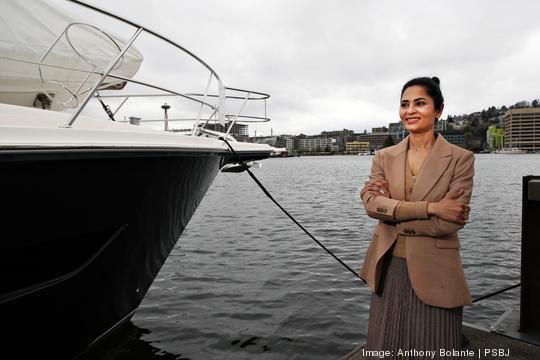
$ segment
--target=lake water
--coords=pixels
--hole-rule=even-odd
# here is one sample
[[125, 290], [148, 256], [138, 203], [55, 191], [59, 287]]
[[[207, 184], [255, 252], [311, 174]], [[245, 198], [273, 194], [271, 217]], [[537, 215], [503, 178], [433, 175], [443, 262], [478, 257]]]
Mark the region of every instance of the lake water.
[[[220, 173], [209, 190], [133, 318], [141, 340], [134, 340], [109, 355], [109, 358], [188, 359], [337, 359], [365, 341], [371, 291], [312, 241], [263, 194], [247, 173]], [[354, 269], [358, 271], [377, 220], [367, 217], [358, 194], [369, 173], [372, 157], [354, 156], [329, 156], [268, 159], [254, 173], [281, 204], [316, 237]], [[460, 233], [462, 261], [473, 298], [519, 282], [520, 272], [521, 201], [522, 175], [540, 175], [540, 154], [513, 155], [477, 154], [470, 221]], [[491, 325], [505, 310], [519, 307], [519, 288], [464, 308], [464, 321], [485, 326]]]

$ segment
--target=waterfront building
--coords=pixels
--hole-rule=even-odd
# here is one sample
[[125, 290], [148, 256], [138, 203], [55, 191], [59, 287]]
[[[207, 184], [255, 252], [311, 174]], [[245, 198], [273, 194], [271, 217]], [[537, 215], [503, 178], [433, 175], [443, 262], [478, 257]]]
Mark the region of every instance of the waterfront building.
[[354, 135], [354, 131], [353, 130], [343, 129], [344, 130], [330, 131], [324, 131], [319, 134], [323, 137], [330, 137], [334, 138], [342, 136], [352, 136]]
[[486, 139], [487, 147], [488, 149], [493, 151], [494, 150], [500, 149], [503, 147], [504, 143], [504, 129], [496, 127], [497, 126], [491, 125], [487, 130], [486, 135]]
[[[232, 128], [229, 134], [233, 136], [236, 140], [240, 141], [247, 142], [249, 137], [248, 130], [248, 125], [243, 124], [235, 123]], [[219, 123], [210, 123], [206, 124], [205, 128], [210, 130], [217, 131], [225, 133], [229, 127], [231, 122], [229, 120], [224, 126]]]
[[254, 138], [255, 142], [259, 144], [267, 144], [276, 148], [277, 138], [276, 136], [263, 136], [265, 137]]
[[320, 133], [321, 137], [334, 138], [335, 140], [335, 145], [337, 145], [337, 151], [342, 152], [346, 151], [345, 150], [345, 143], [349, 141], [354, 140], [354, 132], [353, 130], [343, 129], [344, 130], [330, 131], [324, 131]]
[[464, 134], [454, 133], [441, 133], [446, 140], [451, 143], [466, 149], [466, 143]]
[[504, 117], [504, 147], [516, 148], [528, 151], [540, 151], [540, 108], [514, 108], [507, 111]]
[[292, 137], [291, 135], [280, 135], [276, 137], [276, 141], [274, 145], [277, 148], [285, 148], [286, 146], [286, 140]]
[[406, 134], [403, 126], [401, 122], [396, 122], [394, 123], [390, 123], [389, 126], [389, 132], [392, 136], [393, 138], [398, 140], [398, 142], [402, 140], [408, 133]]
[[389, 129], [384, 126], [380, 127], [378, 127], [372, 128], [372, 133], [388, 133]]
[[[366, 141], [370, 143], [370, 149], [374, 151], [379, 149], [382, 148], [387, 138], [390, 134], [389, 132], [384, 132], [386, 133], [380, 132], [382, 133], [373, 133], [359, 134], [355, 134], [355, 140], [358, 141], [362, 141], [366, 142]], [[394, 142], [398, 142], [400, 141], [396, 141], [396, 137], [392, 137], [394, 138]]]
[[[389, 132], [398, 143], [400, 141], [408, 135], [408, 131], [404, 129], [402, 122], [397, 122], [393, 123], [389, 123]], [[439, 119], [435, 124], [434, 129], [437, 132], [445, 132], [448, 128], [448, 120]]]
[[270, 136], [250, 137], [247, 141], [253, 143], [266, 144], [278, 148], [286, 148], [286, 140], [294, 137], [291, 135], [272, 135]]
[[288, 154], [295, 152], [298, 148], [299, 139], [296, 137], [289, 137], [291, 138], [286, 138], [285, 143], [286, 141], [286, 145], [285, 145], [287, 153], [290, 153]]
[[363, 152], [370, 151], [371, 147], [369, 141], [351, 141], [346, 143], [346, 153], [349, 154], [357, 154], [361, 152]]
[[453, 119], [453, 128], [457, 130], [463, 129], [467, 124], [465, 117], [461, 116], [455, 116]]
[[311, 138], [305, 137], [298, 140], [298, 146], [297, 150], [303, 152], [329, 152], [338, 151], [338, 147], [334, 138], [318, 137]]

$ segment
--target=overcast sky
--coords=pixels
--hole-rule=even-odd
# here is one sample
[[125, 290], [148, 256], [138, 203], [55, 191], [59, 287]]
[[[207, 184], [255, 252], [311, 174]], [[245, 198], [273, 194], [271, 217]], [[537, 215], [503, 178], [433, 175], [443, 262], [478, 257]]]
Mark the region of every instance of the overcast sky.
[[250, 135], [267, 135], [273, 127], [274, 134], [316, 134], [324, 130], [352, 129], [358, 132], [398, 121], [398, 106], [401, 87], [408, 79], [418, 76], [439, 76], [445, 101], [443, 117], [475, 111], [492, 106], [510, 105], [521, 100], [532, 100], [540, 97], [540, 73], [537, 69], [540, 58], [540, 1], [365, 1], [359, 0], [309, 1], [277, 0], [193, 1], [88, 0], [88, 2], [122, 15], [175, 40], [199, 56], [214, 68], [228, 86], [258, 90], [271, 94], [268, 110], [272, 125], [250, 125]]

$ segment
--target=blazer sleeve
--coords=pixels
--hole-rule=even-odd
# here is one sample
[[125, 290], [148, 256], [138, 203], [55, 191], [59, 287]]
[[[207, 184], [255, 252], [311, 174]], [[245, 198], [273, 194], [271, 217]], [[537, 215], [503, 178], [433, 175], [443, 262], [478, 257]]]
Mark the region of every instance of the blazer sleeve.
[[397, 222], [409, 220], [422, 219], [429, 219], [428, 211], [428, 201], [401, 201], [398, 205], [395, 210], [394, 217]]
[[[366, 182], [360, 193], [360, 196], [364, 205], [367, 215], [373, 218], [385, 221], [395, 221], [394, 213], [396, 208], [401, 201], [382, 196], [377, 196], [370, 193], [366, 188], [368, 182]], [[381, 161], [380, 157], [381, 151], [377, 151], [373, 157], [369, 180], [385, 180], [384, 168], [381, 165]]]
[[[427, 211], [427, 201], [419, 201], [413, 202], [393, 199], [382, 196], [373, 195], [367, 191], [366, 187], [368, 183], [367, 181], [360, 193], [367, 214], [371, 217], [377, 219], [390, 222], [402, 221], [416, 219], [425, 219], [429, 218]], [[377, 152], [373, 158], [372, 163], [371, 172], [369, 178], [371, 180], [385, 180], [384, 168], [381, 165], [380, 152]]]
[[[432, 215], [429, 219], [419, 220], [413, 220], [398, 222], [396, 227], [399, 234], [410, 235], [438, 237], [447, 235], [456, 232], [464, 227], [464, 225], [457, 224]], [[465, 204], [469, 204], [472, 195], [475, 157], [473, 153], [469, 151], [457, 161], [454, 171], [453, 177], [450, 183], [448, 192], [462, 188], [464, 189], [464, 193], [457, 199]]]

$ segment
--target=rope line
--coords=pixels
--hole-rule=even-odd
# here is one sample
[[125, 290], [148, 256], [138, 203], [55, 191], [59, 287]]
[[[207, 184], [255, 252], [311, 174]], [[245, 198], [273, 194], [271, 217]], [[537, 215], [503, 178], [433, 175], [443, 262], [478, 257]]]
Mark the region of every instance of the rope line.
[[522, 283], [518, 283], [513, 285], [497, 291], [479, 297], [472, 300], [473, 303], [497, 295], [501, 293], [515, 288], [520, 286], [521, 284]]
[[327, 248], [318, 240], [306, 229], [286, 210], [279, 204], [267, 190], [264, 186], [255, 176], [229, 143], [227, 140], [222, 137], [218, 138], [224, 141], [228, 146], [232, 152], [237, 158], [244, 168], [265, 194], [269, 199], [273, 202], [303, 231], [314, 241], [329, 254], [341, 264], [349, 271], [365, 283], [367, 282], [361, 277], [350, 267], [345, 263], [331, 251]]
[[96, 92], [96, 97], [101, 104], [104, 110], [110, 119], [110, 120], [115, 121], [114, 115], [110, 109], [109, 105], [105, 104], [102, 99], [98, 92]]
[[[238, 161], [270, 200], [276, 204], [295, 224], [323, 249], [354, 275], [365, 283], [367, 283], [365, 279], [364, 279], [350, 267], [331, 251], [327, 248], [306, 229], [286, 210], [277, 202], [264, 186], [249, 169], [249, 168], [225, 138], [219, 137], [218, 139], [224, 141], [238, 160]], [[518, 283], [502, 289], [476, 298], [471, 301], [474, 303], [489, 298], [520, 286], [522, 283]]]

